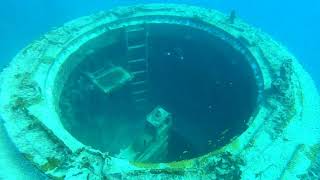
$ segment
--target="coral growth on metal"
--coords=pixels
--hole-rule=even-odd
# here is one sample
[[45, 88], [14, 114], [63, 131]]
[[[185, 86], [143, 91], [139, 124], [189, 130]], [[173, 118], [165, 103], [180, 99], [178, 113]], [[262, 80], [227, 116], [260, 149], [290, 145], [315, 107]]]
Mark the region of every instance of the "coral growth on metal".
[[[152, 4], [120, 8], [77, 19], [63, 26], [48, 33], [22, 50], [13, 60], [8, 68], [3, 71], [1, 89], [1, 113], [5, 122], [5, 126], [14, 144], [25, 157], [47, 175], [54, 178], [66, 178], [86, 179], [107, 177], [111, 179], [116, 179], [129, 177], [133, 179], [151, 179], [156, 177], [160, 179], [195, 179], [202, 178], [232, 179], [240, 177], [244, 179], [276, 179], [280, 178], [289, 179], [297, 179], [298, 177], [313, 178], [318, 175], [314, 171], [315, 158], [319, 151], [320, 126], [318, 122], [320, 115], [319, 97], [311, 79], [298, 62], [285, 48], [260, 31], [246, 24], [237, 18], [226, 16], [216, 11], [182, 5], [160, 4]], [[72, 57], [73, 53], [92, 40], [111, 30], [131, 25], [151, 22], [158, 23], [183, 24], [192, 26], [204, 24], [229, 35], [221, 37], [233, 44], [233, 47], [250, 57], [252, 62], [252, 68], [257, 70], [257, 75], [262, 74], [259, 78], [261, 100], [257, 106], [257, 110], [248, 123], [248, 129], [238, 137], [234, 138], [230, 143], [218, 150], [194, 159], [169, 163], [147, 164], [134, 162], [109, 156], [108, 153], [98, 151], [84, 145], [69, 134], [63, 127], [59, 119], [59, 113], [56, 107], [62, 87], [68, 75], [81, 59]]]

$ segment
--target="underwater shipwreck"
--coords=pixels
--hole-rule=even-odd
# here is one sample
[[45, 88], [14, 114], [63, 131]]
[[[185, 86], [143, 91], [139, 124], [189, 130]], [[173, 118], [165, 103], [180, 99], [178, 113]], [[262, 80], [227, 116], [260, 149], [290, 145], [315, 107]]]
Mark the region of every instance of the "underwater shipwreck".
[[20, 51], [7, 68], [1, 73], [0, 109], [6, 131], [17, 150], [40, 172], [51, 179], [318, 179], [320, 175], [320, 98], [312, 79], [295, 58], [287, 49], [262, 31], [247, 24], [235, 16], [234, 12], [228, 15], [212, 10], [192, 6], [171, 4], [147, 4], [117, 8], [73, 20], [49, 32]]

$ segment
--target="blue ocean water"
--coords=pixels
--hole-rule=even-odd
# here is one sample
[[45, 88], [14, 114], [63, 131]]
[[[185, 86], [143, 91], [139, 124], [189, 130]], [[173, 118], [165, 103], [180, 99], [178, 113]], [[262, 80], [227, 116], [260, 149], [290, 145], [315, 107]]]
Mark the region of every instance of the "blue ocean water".
[[127, 5], [141, 3], [151, 3], [155, 2], [168, 3], [183, 3], [212, 8], [228, 13], [232, 10], [235, 10], [238, 16], [247, 22], [255, 26], [272, 35], [274, 39], [279, 41], [287, 47], [300, 61], [311, 75], [316, 82], [318, 89], [320, 86], [320, 74], [319, 70], [320, 64], [320, 47], [318, 43], [320, 40], [320, 26], [319, 22], [320, 16], [320, 1], [315, 0], [295, 1], [284, 0], [282, 1], [272, 0], [266, 1], [244, 0], [241, 1], [237, 0], [173, 0], [170, 1], [148, 0], [111, 0], [107, 1], [99, 0], [93, 0], [89, 1], [81, 0], [73, 0], [65, 1], [61, 0], [51, 1], [29, 0], [31, 1], [9, 0], [5, 0], [1, 2], [0, 11], [0, 67], [6, 65], [18, 51], [29, 43], [54, 27], [60, 26], [64, 23], [78, 17], [86, 15], [102, 10], [106, 10], [119, 5]]
[[[315, 0], [295, 1], [283, 0], [285, 1], [268, 0], [270, 1], [238, 0], [209, 0], [197, 1], [193, 0], [151, 1], [141, 1], [113, 0], [109, 1], [95, 0], [88, 1], [82, 0], [75, 1], [75, 0], [64, 1], [60, 0], [53, 1], [33, 0], [27, 1], [9, 0], [5, 0], [1, 2], [0, 11], [0, 68], [4, 68], [17, 52], [28, 44], [53, 28], [61, 26], [64, 23], [73, 19], [103, 10], [107, 10], [120, 5], [126, 5], [157, 2], [160, 3], [183, 3], [216, 9], [223, 12], [228, 13], [234, 9], [238, 17], [270, 34], [273, 38], [286, 46], [300, 61], [316, 82], [318, 89], [320, 89], [320, 74], [319, 70], [320, 64], [320, 47], [318, 43], [320, 40], [320, 26], [319, 22], [320, 14], [320, 1]], [[11, 145], [9, 151], [14, 154], [17, 153]], [[19, 165], [22, 157], [17, 156], [16, 160]], [[31, 169], [25, 169], [27, 173]], [[1, 178], [1, 170], [0, 172], [0, 180]]]

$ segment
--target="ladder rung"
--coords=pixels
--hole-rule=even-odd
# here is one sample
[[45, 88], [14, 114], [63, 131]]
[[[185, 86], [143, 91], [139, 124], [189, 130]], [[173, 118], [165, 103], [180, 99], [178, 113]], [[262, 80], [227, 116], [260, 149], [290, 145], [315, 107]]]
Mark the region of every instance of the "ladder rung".
[[144, 84], [147, 82], [145, 81], [138, 81], [130, 83], [133, 85], [137, 85]]
[[136, 99], [135, 102], [142, 102], [147, 100], [144, 98], [139, 98], [141, 99]]
[[132, 72], [133, 75], [142, 74], [148, 72], [144, 70], [140, 70], [142, 71], [138, 71]]
[[140, 48], [145, 47], [145, 44], [137, 44], [139, 45], [128, 46], [128, 50], [136, 49]]
[[139, 62], [143, 62], [147, 61], [143, 58], [139, 59], [129, 60], [128, 63], [135, 63]]
[[132, 92], [133, 95], [137, 95], [146, 93], [148, 91], [146, 90], [139, 90], [141, 91], [136, 91]]

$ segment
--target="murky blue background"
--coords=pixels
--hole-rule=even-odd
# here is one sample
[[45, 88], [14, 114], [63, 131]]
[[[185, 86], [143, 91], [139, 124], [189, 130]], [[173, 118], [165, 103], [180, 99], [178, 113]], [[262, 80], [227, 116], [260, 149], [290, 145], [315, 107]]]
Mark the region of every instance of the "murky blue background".
[[318, 88], [320, 87], [320, 75], [319, 71], [320, 61], [320, 19], [320, 0], [314, 0], [295, 1], [285, 0], [280, 1], [276, 0], [261, 1], [253, 0], [204, 0], [200, 1], [192, 0], [153, 1], [101, 0], [56, 0], [52, 1], [46, 0], [31, 0], [27, 1], [17, 0], [2, 0], [0, 8], [0, 66], [3, 67], [18, 51], [29, 43], [54, 27], [61, 26], [63, 23], [78, 17], [90, 14], [102, 10], [106, 10], [118, 5], [125, 5], [138, 3], [157, 2], [187, 3], [188, 4], [198, 5], [210, 8], [214, 8], [227, 13], [233, 9], [236, 10], [238, 16], [253, 25], [272, 35], [277, 40], [283, 44], [298, 57], [300, 61], [304, 66], [312, 75], [317, 84]]
[[[216, 9], [226, 13], [235, 10], [238, 16], [247, 22], [255, 26], [272, 35], [274, 39], [279, 41], [287, 47], [300, 61], [311, 75], [316, 82], [318, 89], [320, 89], [320, 74], [319, 70], [320, 62], [320, 0], [314, 0], [295, 1], [285, 0], [270, 0], [266, 1], [248, 0], [201, 0], [203, 1], [189, 0], [154, 1], [98, 0], [31, 0], [27, 1], [19, 0], [2, 0], [0, 4], [0, 69], [2, 69], [15, 55], [22, 48], [54, 27], [60, 26], [64, 23], [78, 17], [86, 15], [102, 10], [106, 10], [119, 5], [126, 5], [138, 3], [157, 2], [185, 3], [195, 5]], [[10, 172], [11, 174], [21, 178], [28, 177], [43, 179], [27, 164], [23, 160], [11, 145], [4, 133], [2, 126], [0, 126], [1, 138], [0, 148], [6, 146], [8, 149], [0, 154], [0, 158], [7, 158], [9, 150], [13, 159], [8, 159], [8, 164], [3, 165], [13, 167], [16, 165], [22, 165], [20, 170]], [[2, 175], [0, 170], [0, 180]], [[7, 172], [2, 172], [7, 176]]]

